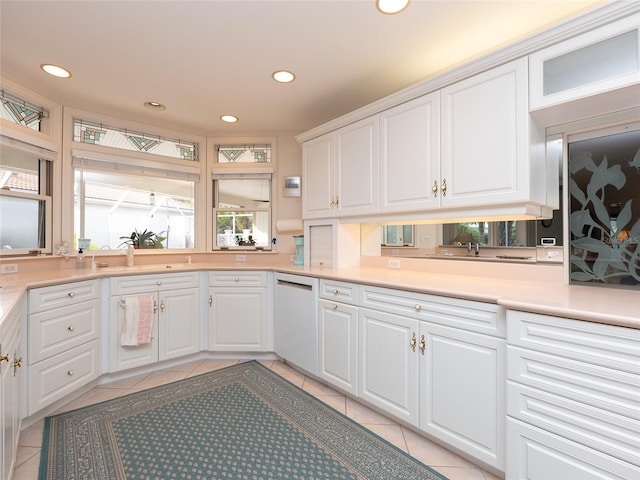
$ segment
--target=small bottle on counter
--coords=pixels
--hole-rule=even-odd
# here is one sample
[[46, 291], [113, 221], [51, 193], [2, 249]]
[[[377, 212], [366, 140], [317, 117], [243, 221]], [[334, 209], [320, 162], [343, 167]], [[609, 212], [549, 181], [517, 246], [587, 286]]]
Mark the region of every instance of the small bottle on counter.
[[134, 266], [134, 251], [133, 246], [129, 245], [127, 248], [126, 257], [127, 255], [127, 267], [130, 267]]
[[80, 248], [76, 257], [76, 268], [79, 269], [83, 269], [86, 267], [85, 256], [85, 255], [82, 248]]

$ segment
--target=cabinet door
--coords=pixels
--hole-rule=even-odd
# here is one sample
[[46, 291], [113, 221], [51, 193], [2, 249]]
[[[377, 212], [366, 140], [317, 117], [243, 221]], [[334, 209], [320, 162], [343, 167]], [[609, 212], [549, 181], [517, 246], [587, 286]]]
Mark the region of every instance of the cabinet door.
[[378, 209], [378, 116], [374, 115], [339, 129], [335, 133], [335, 189], [337, 216], [343, 216], [369, 214], [377, 213]]
[[334, 385], [352, 394], [357, 394], [357, 335], [358, 307], [321, 299], [319, 299], [319, 376]]
[[256, 288], [244, 287], [240, 288], [212, 287], [209, 291], [210, 304], [209, 323], [209, 350], [216, 351], [250, 351], [255, 352], [268, 350], [267, 317], [267, 288]]
[[505, 401], [505, 340], [497, 338], [423, 322], [420, 329], [420, 428], [426, 432], [437, 437], [500, 470], [504, 469]]
[[359, 396], [395, 416], [413, 425], [418, 425], [418, 361], [417, 346], [418, 324], [417, 320], [377, 311], [360, 308], [359, 313], [359, 392]]
[[20, 401], [19, 397], [20, 391], [21, 369], [16, 361], [22, 358], [20, 350], [20, 324], [21, 320], [19, 310], [15, 310], [3, 320], [0, 331], [0, 355], [4, 356], [5, 360], [0, 361], [0, 461], [0, 479], [8, 480], [15, 464], [17, 447], [17, 440], [20, 423]]
[[[439, 182], [440, 148], [440, 102], [439, 91], [384, 111], [380, 115], [380, 144], [381, 188], [380, 211], [385, 212], [404, 212], [438, 207], [440, 200]], [[437, 190], [434, 192], [434, 184]]]
[[333, 186], [334, 180], [333, 150], [334, 145], [332, 132], [304, 143], [302, 147], [302, 213], [303, 219], [331, 217], [335, 215]]
[[527, 101], [527, 58], [522, 58], [441, 89], [442, 150], [440, 188], [442, 192], [441, 205], [445, 207], [459, 207], [492, 205], [527, 199], [529, 194], [529, 127]]
[[159, 360], [175, 358], [194, 353], [200, 351], [199, 289], [191, 288], [164, 292], [160, 293], [159, 300], [158, 340]]
[[153, 363], [158, 361], [158, 293], [153, 291], [154, 299], [154, 309], [152, 335], [151, 342], [148, 344], [136, 346], [120, 346], [120, 333], [124, 323], [125, 315], [124, 300], [130, 296], [126, 295], [114, 296], [110, 297], [110, 339], [109, 356], [110, 372], [115, 372]]

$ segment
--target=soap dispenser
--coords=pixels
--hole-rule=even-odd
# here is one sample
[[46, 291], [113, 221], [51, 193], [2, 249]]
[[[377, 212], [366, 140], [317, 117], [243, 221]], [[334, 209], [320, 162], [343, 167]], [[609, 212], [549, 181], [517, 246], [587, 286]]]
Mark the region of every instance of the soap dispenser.
[[79, 269], [84, 269], [86, 265], [85, 262], [85, 256], [82, 248], [80, 248], [76, 257], [76, 268]]

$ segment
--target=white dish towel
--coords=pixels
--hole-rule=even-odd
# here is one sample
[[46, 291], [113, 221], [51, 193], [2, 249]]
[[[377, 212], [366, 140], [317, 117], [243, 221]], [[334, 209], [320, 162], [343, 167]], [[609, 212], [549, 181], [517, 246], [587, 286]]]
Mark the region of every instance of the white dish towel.
[[123, 346], [138, 346], [150, 343], [153, 324], [153, 295], [139, 295], [125, 298], [124, 303], [125, 314], [120, 335], [120, 344]]

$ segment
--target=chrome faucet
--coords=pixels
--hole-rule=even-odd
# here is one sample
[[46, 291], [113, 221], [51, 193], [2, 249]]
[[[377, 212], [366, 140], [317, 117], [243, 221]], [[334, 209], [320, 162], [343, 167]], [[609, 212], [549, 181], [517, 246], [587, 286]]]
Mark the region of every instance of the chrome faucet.
[[[468, 241], [467, 244], [468, 254], [470, 255], [472, 252], [474, 248], [474, 244], [472, 241]], [[476, 242], [475, 245], [475, 255], [479, 255], [480, 246], [479, 242]]]

